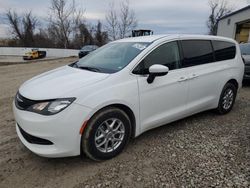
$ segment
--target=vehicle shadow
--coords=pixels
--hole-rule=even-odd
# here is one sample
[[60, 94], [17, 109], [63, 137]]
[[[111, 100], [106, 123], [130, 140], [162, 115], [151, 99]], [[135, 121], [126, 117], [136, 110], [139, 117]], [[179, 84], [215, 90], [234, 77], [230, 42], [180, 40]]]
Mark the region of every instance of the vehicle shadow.
[[[241, 108], [245, 108], [241, 104], [245, 102], [240, 100], [236, 101], [235, 105], [232, 111], [227, 115], [222, 116], [218, 115], [212, 110], [207, 111], [196, 114], [191, 116], [159, 127], [149, 130], [142, 134], [138, 137], [131, 140], [128, 144], [124, 151], [117, 157], [108, 161], [116, 161], [122, 158], [122, 156], [126, 156], [128, 155], [132, 157], [132, 158], [136, 156], [135, 152], [139, 149], [139, 150], [147, 147], [147, 145], [153, 145], [155, 139], [160, 139], [162, 138], [166, 140], [166, 136], [172, 135], [176, 136], [180, 133], [182, 134], [186, 131], [199, 134], [199, 129], [208, 130], [211, 128], [211, 124], [207, 123], [210, 121], [214, 121], [214, 129], [221, 122], [226, 120], [231, 117], [230, 114], [234, 114], [238, 112]], [[89, 159], [85, 156], [81, 156], [61, 158], [46, 158], [40, 157], [34, 154], [31, 154], [38, 160], [40, 160], [48, 164], [58, 165], [58, 166], [66, 164], [72, 166], [81, 164], [85, 166], [89, 166], [99, 164], [110, 163], [106, 161], [97, 162]], [[244, 82], [243, 88], [244, 87], [250, 88], [250, 82]]]
[[[153, 129], [147, 131], [140, 135], [139, 137], [131, 139], [124, 151], [119, 156], [107, 161], [99, 161], [97, 162], [92, 160], [88, 158], [84, 155], [72, 157], [56, 158], [45, 158], [37, 156], [37, 158], [39, 158], [44, 161], [45, 161], [49, 164], [58, 164], [58, 165], [66, 163], [69, 165], [73, 165], [75, 163], [85, 165], [95, 165], [98, 163], [105, 163], [109, 161], [116, 160], [114, 161], [119, 160], [119, 158], [123, 155], [128, 154], [132, 156], [134, 155], [133, 151], [138, 149], [134, 147], [143, 147], [145, 143], [146, 143], [150, 144], [151, 140], [158, 138], [161, 139], [161, 138], [166, 136], [166, 134], [170, 135], [174, 134], [178, 134], [179, 131], [183, 132], [183, 130], [188, 129], [196, 129], [197, 127], [191, 125], [193, 124], [197, 125], [197, 123], [206, 119], [212, 119], [216, 117], [221, 117], [215, 113], [215, 112], [211, 110], [209, 111], [205, 111], [177, 121], [157, 127]], [[35, 153], [34, 156], [36, 156]]]

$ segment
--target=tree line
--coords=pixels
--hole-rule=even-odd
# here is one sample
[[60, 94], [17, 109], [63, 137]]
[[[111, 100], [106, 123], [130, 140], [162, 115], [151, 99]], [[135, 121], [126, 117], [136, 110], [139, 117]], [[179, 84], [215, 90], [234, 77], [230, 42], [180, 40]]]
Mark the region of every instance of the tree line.
[[[129, 0], [125, 0], [120, 3], [118, 7], [116, 6], [115, 1], [109, 5], [109, 9], [106, 14], [105, 19], [105, 25], [99, 20], [96, 25], [87, 22], [84, 17], [85, 12], [83, 8], [76, 5], [75, 1], [61, 0], [51, 0], [51, 3], [49, 7], [49, 11], [45, 26], [41, 23], [43, 22], [31, 12], [20, 14], [13, 10], [8, 10], [6, 14], [13, 37], [11, 40], [8, 40], [8, 46], [36, 47], [57, 48], [67, 48], [80, 49], [83, 45], [94, 44], [100, 46], [104, 45], [109, 41], [115, 40], [127, 37], [131, 35], [131, 31], [137, 26], [137, 19], [134, 11], [130, 7]], [[208, 34], [213, 35], [217, 34], [218, 23], [221, 17], [232, 12], [233, 8], [228, 5], [228, 0], [208, 0], [210, 11], [207, 22]]]
[[116, 7], [114, 2], [110, 4], [110, 9], [106, 15], [106, 23], [105, 25], [100, 21], [95, 25], [88, 23], [84, 17], [85, 10], [83, 8], [76, 5], [75, 1], [61, 0], [52, 0], [49, 9], [49, 13], [47, 17], [45, 27], [42, 21], [32, 13], [32, 11], [23, 14], [19, 14], [14, 10], [7, 10], [6, 14], [13, 38], [8, 42], [8, 46], [36, 47], [57, 48], [67, 48], [78, 49], [85, 45], [93, 44], [101, 46], [107, 43], [109, 41], [130, 36], [132, 30], [138, 25], [134, 11], [130, 8], [129, 1], [127, 0], [120, 3], [118, 8]]

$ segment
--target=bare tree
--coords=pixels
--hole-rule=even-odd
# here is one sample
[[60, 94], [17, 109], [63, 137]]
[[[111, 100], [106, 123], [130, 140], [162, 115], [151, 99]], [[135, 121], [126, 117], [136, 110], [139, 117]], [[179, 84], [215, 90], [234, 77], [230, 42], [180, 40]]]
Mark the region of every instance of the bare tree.
[[81, 48], [84, 41], [84, 35], [82, 30], [86, 28], [87, 28], [86, 25], [84, 15], [85, 10], [82, 8], [80, 7], [79, 9], [75, 8], [78, 7], [75, 3], [75, 1], [73, 0], [73, 4], [72, 21], [72, 28], [73, 46], [77, 48]]
[[49, 25], [51, 33], [57, 40], [60, 46], [66, 48], [68, 47], [70, 42], [69, 38], [72, 31], [72, 26], [71, 28], [72, 21], [70, 16], [71, 16], [74, 9], [73, 4], [69, 5], [67, 4], [67, 0], [51, 0], [51, 5], [50, 9], [51, 11], [49, 19]]
[[85, 44], [92, 44], [94, 41], [93, 37], [87, 26], [85, 22], [84, 15], [85, 10], [80, 6], [76, 5], [75, 0], [69, 2], [66, 0], [51, 0], [51, 12], [49, 22], [50, 22], [49, 27], [49, 31], [51, 38], [55, 38], [54, 42], [58, 45], [56, 46], [67, 48], [79, 48], [83, 46]]
[[83, 22], [79, 24], [77, 28], [78, 32], [75, 35], [72, 41], [72, 48], [76, 48], [78, 49], [85, 45], [92, 44], [94, 44], [94, 39], [92, 29], [85, 23]]
[[137, 22], [134, 11], [130, 9], [129, 2], [128, 0], [127, 0], [123, 2], [122, 2], [120, 6], [120, 15], [119, 32], [120, 38], [124, 38], [128, 36], [129, 35], [131, 35], [131, 31], [137, 26]]
[[34, 34], [35, 36], [35, 30], [38, 23], [38, 21], [36, 17], [32, 16], [32, 13], [30, 12], [26, 14], [25, 13], [23, 20], [24, 34], [25, 32], [24, 38], [25, 36], [24, 40], [28, 43], [30, 42], [30, 46], [31, 45], [35, 43]]
[[23, 15], [19, 15], [14, 11], [8, 10], [6, 14], [8, 20], [12, 31], [12, 34], [20, 41], [21, 45], [26, 46], [30, 46], [34, 45], [35, 41], [34, 37], [35, 33], [36, 26], [38, 25], [38, 21], [36, 17], [32, 15], [32, 13], [31, 11]]
[[7, 18], [11, 28], [12, 32], [13, 35], [17, 38], [21, 40], [23, 39], [23, 34], [22, 29], [20, 25], [20, 21], [19, 17], [15, 11], [8, 10], [6, 14]]
[[110, 8], [108, 13], [106, 15], [107, 29], [109, 36], [112, 39], [110, 40], [115, 40], [119, 38], [124, 38], [130, 35], [131, 31], [137, 26], [137, 22], [136, 18], [135, 13], [130, 7], [129, 0], [124, 0], [126, 1], [121, 2], [118, 13], [115, 9], [115, 5], [114, 2], [110, 4]]
[[76, 5], [74, 0], [73, 0], [68, 3], [68, 0], [51, 0], [51, 4], [49, 17], [47, 27], [42, 27], [39, 23], [37, 18], [30, 12], [20, 15], [15, 12], [10, 10], [5, 13], [8, 19], [14, 38], [11, 42], [11, 46], [32, 46], [43, 47], [76, 48], [80, 49], [83, 45], [90, 44], [97, 44], [101, 46], [107, 42], [107, 33], [102, 31], [102, 25], [100, 21], [95, 27], [87, 24], [84, 18], [84, 11], [81, 7]]
[[[73, 23], [72, 28], [73, 39], [72, 44], [71, 46], [74, 48], [81, 48], [83, 45], [94, 44], [94, 28], [90, 25], [87, 24], [84, 18], [84, 14], [85, 10], [81, 9], [78, 9], [74, 8], [72, 15], [72, 19]], [[76, 4], [75, 6], [72, 7], [76, 7]]]
[[107, 43], [108, 39], [108, 37], [107, 32], [102, 31], [102, 24], [99, 20], [96, 26], [95, 39], [95, 43], [97, 46], [101, 46]]
[[209, 34], [212, 35], [216, 35], [217, 33], [219, 19], [228, 14], [231, 12], [232, 12], [233, 8], [229, 6], [227, 1], [225, 0], [209, 0], [210, 12], [211, 10], [210, 15], [207, 22], [207, 26], [209, 30]]
[[46, 48], [55, 48], [57, 47], [52, 39], [50, 38], [49, 37], [47, 28], [39, 28], [39, 30], [34, 36], [35, 44], [37, 47]]
[[117, 13], [115, 9], [115, 5], [113, 1], [110, 5], [108, 13], [106, 14], [106, 18], [107, 26], [106, 26], [109, 36], [111, 39], [112, 40], [116, 40], [118, 36], [118, 29], [119, 25], [118, 20]]

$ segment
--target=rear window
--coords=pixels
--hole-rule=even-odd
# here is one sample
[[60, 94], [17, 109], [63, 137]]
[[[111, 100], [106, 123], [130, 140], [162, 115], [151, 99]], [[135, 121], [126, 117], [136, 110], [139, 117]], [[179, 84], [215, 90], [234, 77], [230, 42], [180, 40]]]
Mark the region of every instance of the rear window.
[[236, 47], [234, 43], [227, 42], [221, 41], [212, 41], [213, 46], [214, 50], [215, 56], [216, 61], [221, 61], [225, 60], [234, 59], [236, 54]]
[[198, 65], [200, 65], [213, 62], [214, 60], [212, 46], [210, 41], [208, 40], [185, 40], [181, 41], [183, 52], [183, 67], [188, 67]]

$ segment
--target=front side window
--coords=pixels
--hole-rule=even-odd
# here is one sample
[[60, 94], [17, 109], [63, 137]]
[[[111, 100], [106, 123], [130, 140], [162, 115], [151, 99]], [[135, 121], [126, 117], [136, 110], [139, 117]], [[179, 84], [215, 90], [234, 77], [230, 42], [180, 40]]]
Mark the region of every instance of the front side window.
[[206, 40], [183, 40], [185, 41], [181, 41], [183, 51], [183, 55], [184, 57], [182, 66], [184, 67], [188, 67], [193, 66], [200, 65], [213, 62], [214, 60], [212, 46], [210, 41]]
[[99, 48], [88, 55], [82, 58], [76, 63], [75, 67], [80, 68], [88, 68], [88, 70], [93, 70], [104, 73], [114, 73], [119, 71], [129, 64], [132, 60], [146, 48], [151, 43], [143, 42], [113, 42], [115, 43], [110, 43], [100, 48]]
[[148, 74], [149, 72], [149, 67], [155, 64], [160, 64], [168, 67], [170, 71], [178, 68], [180, 63], [180, 58], [178, 44], [177, 42], [170, 42], [160, 46], [154, 50], [142, 60], [138, 66], [134, 69], [133, 73], [136, 74]]
[[225, 60], [234, 59], [234, 58], [236, 54], [236, 48], [234, 43], [227, 42], [221, 41], [212, 41], [213, 46], [214, 50], [215, 56], [216, 61], [221, 61]]

